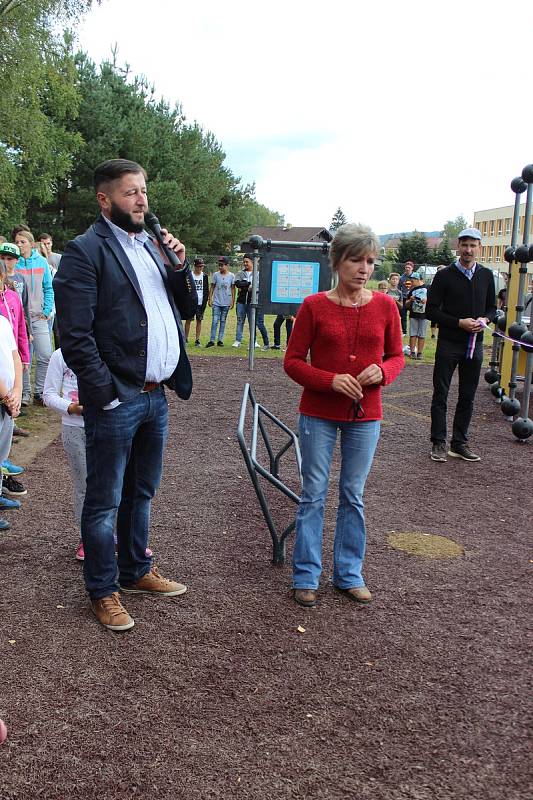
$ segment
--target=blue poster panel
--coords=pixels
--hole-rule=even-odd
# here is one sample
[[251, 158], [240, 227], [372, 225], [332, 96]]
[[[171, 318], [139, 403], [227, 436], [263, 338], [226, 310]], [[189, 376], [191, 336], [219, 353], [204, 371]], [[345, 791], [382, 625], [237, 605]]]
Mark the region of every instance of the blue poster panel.
[[272, 260], [271, 298], [271, 303], [294, 304], [301, 304], [306, 297], [317, 292], [319, 287], [320, 263], [316, 262]]

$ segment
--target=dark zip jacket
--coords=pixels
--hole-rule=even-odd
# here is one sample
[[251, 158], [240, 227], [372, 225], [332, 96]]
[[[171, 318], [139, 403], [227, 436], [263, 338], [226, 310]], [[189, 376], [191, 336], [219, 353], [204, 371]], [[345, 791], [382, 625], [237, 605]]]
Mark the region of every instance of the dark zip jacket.
[[496, 300], [493, 274], [489, 269], [478, 263], [472, 279], [468, 279], [453, 263], [436, 273], [429, 289], [426, 310], [426, 317], [439, 326], [439, 338], [451, 342], [467, 345], [470, 334], [459, 327], [459, 319], [485, 317], [492, 322], [496, 314]]

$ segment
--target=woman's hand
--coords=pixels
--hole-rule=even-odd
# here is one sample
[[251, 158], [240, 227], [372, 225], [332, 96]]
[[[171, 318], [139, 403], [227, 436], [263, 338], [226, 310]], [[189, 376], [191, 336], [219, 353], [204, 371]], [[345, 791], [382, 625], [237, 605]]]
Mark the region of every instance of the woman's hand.
[[83, 413], [83, 406], [78, 403], [74, 402], [73, 402], [71, 403], [70, 403], [67, 409], [67, 413], [70, 415], [76, 415], [81, 416]]
[[380, 367], [375, 364], [371, 364], [362, 371], [357, 377], [358, 382], [362, 386], [368, 385], [381, 384], [383, 380], [383, 373]]
[[331, 386], [334, 391], [345, 394], [345, 395], [354, 400], [358, 401], [363, 398], [363, 394], [360, 381], [349, 374], [336, 374], [332, 382]]

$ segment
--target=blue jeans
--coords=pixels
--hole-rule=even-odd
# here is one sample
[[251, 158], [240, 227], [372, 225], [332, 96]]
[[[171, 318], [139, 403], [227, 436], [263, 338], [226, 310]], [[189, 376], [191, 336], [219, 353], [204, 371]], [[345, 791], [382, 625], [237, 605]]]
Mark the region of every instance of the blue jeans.
[[248, 319], [248, 326], [250, 331], [251, 321], [251, 316], [252, 306], [249, 304], [237, 303], [237, 318], [236, 341], [242, 342], [242, 338], [244, 330], [244, 324], [246, 319]]
[[[119, 590], [119, 584], [126, 585], [135, 583], [151, 569], [151, 559], [146, 556], [151, 501], [161, 481], [163, 453], [168, 433], [168, 407], [163, 388], [159, 387], [151, 392], [145, 392], [113, 409], [106, 411], [86, 406], [84, 411], [87, 465], [87, 485], [81, 521], [81, 531], [85, 554], [84, 573], [86, 587], [92, 599], [99, 599]], [[118, 576], [114, 542], [115, 520], [118, 545]]]
[[269, 346], [269, 340], [268, 333], [266, 327], [264, 323], [264, 313], [257, 309], [256, 314], [256, 327], [260, 332], [263, 339], [264, 346]]
[[229, 306], [218, 306], [214, 305], [212, 309], [212, 322], [210, 336], [210, 341], [214, 342], [216, 339], [217, 326], [219, 326], [218, 341], [223, 341], [227, 315], [229, 310]]
[[322, 569], [322, 545], [324, 510], [328, 487], [330, 467], [337, 436], [337, 429], [341, 434], [341, 468], [339, 488], [339, 503], [335, 529], [333, 583], [343, 589], [365, 586], [362, 569], [365, 552], [366, 536], [363, 508], [363, 495], [366, 479], [370, 470], [380, 431], [380, 421], [358, 422], [340, 422], [301, 415], [299, 423], [299, 439], [302, 458], [302, 475], [303, 483], [296, 525], [296, 535], [293, 553], [293, 587], [301, 589], [317, 590]]

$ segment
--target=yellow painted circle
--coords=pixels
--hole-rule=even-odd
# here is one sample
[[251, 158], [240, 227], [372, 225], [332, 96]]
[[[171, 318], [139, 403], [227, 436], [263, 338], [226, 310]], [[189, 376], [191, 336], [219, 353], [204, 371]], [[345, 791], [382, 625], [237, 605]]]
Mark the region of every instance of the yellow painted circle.
[[419, 532], [390, 532], [388, 535], [388, 542], [393, 548], [418, 556], [437, 559], [458, 557], [464, 555], [464, 549], [455, 542], [448, 538], [443, 536], [423, 533]]

